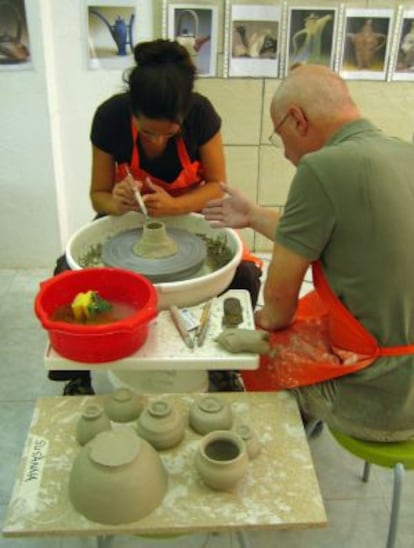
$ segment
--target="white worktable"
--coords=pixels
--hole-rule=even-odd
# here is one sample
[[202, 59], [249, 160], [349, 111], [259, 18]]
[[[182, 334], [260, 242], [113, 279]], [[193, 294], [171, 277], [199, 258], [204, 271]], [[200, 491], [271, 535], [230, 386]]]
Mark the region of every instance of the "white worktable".
[[[68, 480], [73, 461], [80, 449], [75, 438], [76, 424], [84, 407], [92, 402], [102, 403], [105, 396], [61, 397], [41, 398], [37, 400], [14, 488], [4, 523], [3, 534], [8, 537], [23, 537], [49, 535], [61, 535], [87, 536], [164, 534], [318, 527], [326, 525], [326, 516], [311, 456], [296, 401], [289, 392], [272, 393], [221, 393], [220, 397], [228, 401], [231, 405], [236, 422], [248, 423], [256, 432], [262, 444], [262, 451], [256, 459], [250, 462], [247, 474], [232, 491], [216, 493], [204, 485], [194, 466], [194, 455], [201, 437], [187, 427], [183, 442], [177, 447], [160, 453], [169, 475], [168, 491], [161, 504], [150, 514], [136, 522], [119, 525], [104, 525], [90, 521], [73, 509], [68, 497]], [[159, 394], [146, 397], [150, 399], [164, 398], [172, 403], [180, 413], [187, 415], [190, 406], [198, 394]], [[131, 424], [123, 425], [113, 423], [115, 428], [131, 428]]]
[[[143, 346], [130, 356], [119, 360], [97, 364], [86, 364], [63, 358], [48, 344], [45, 355], [45, 365], [47, 369], [78, 370], [126, 370], [202, 370], [257, 369], [259, 365], [259, 355], [245, 352], [234, 354], [223, 349], [214, 339], [222, 332], [223, 304], [224, 300], [229, 297], [235, 297], [239, 299], [243, 313], [243, 322], [237, 327], [247, 329], [255, 329], [254, 318], [249, 292], [245, 290], [230, 290], [215, 298], [212, 306], [210, 322], [204, 344], [200, 347], [189, 349], [181, 338], [171, 319], [168, 311], [161, 311], [149, 327], [149, 335]], [[200, 317], [203, 304], [188, 308], [196, 318]]]

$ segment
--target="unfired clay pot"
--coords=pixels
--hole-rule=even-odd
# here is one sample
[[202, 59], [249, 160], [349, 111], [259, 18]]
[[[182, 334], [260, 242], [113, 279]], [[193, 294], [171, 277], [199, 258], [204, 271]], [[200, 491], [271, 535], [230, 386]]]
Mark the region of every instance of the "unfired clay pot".
[[235, 432], [224, 430], [211, 432], [202, 438], [195, 459], [195, 465], [198, 472], [206, 485], [215, 490], [224, 490], [231, 489], [247, 473], [248, 465], [248, 457], [245, 444], [241, 438]]
[[116, 524], [127, 523], [139, 520], [154, 510], [161, 502], [167, 490], [168, 480], [167, 473], [157, 452], [144, 440], [138, 437], [134, 431], [125, 429], [100, 433], [81, 449], [73, 464], [69, 481], [69, 497], [75, 509], [91, 521], [106, 524]]
[[110, 419], [115, 422], [128, 422], [136, 420], [143, 408], [144, 404], [143, 399], [128, 388], [119, 388], [105, 401], [105, 412]]
[[76, 430], [76, 438], [79, 444], [84, 445], [97, 434], [104, 431], [109, 431], [112, 427], [109, 418], [105, 415], [103, 407], [97, 404], [90, 404], [85, 407], [80, 418], [77, 423]]
[[251, 427], [246, 424], [239, 424], [234, 427], [234, 431], [240, 436], [245, 443], [248, 456], [251, 461], [258, 456], [261, 450], [261, 444], [259, 440], [255, 431]]
[[168, 449], [177, 446], [182, 440], [185, 433], [185, 426], [184, 419], [169, 402], [161, 400], [157, 400], [150, 403], [142, 412], [137, 422], [137, 431], [140, 436], [148, 441], [155, 449], [160, 450]]
[[190, 426], [198, 433], [203, 435], [215, 430], [223, 430], [231, 428], [233, 420], [232, 412], [229, 404], [220, 399], [219, 397], [211, 395], [207, 395], [191, 404], [189, 415]]

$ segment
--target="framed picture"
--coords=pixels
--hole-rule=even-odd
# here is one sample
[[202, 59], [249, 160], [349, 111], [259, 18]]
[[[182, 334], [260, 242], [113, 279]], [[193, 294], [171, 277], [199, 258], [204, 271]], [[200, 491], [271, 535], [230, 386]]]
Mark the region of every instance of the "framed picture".
[[176, 40], [187, 49], [196, 67], [200, 77], [216, 76], [217, 54], [217, 6], [194, 4], [168, 4], [168, 38]]
[[286, 52], [285, 74], [287, 74], [291, 66], [297, 63], [303, 63], [323, 65], [334, 69], [336, 43], [338, 12], [337, 8], [329, 9], [318, 7], [307, 8], [295, 7], [290, 7], [288, 11], [288, 18]]
[[280, 49], [281, 10], [279, 6], [262, 5], [232, 5], [229, 14], [230, 20], [228, 24], [229, 33], [226, 53], [228, 72], [228, 76], [235, 77], [249, 76], [254, 77], [277, 77], [279, 71]]
[[385, 80], [387, 71], [392, 40], [392, 31], [393, 9], [345, 9], [345, 19], [343, 27], [342, 44], [339, 66], [339, 73], [346, 79], [354, 79]]
[[31, 52], [25, 5], [24, 0], [15, 0], [12, 2], [0, 2], [0, 70], [25, 70], [32, 69]]
[[414, 80], [414, 10], [403, 10], [400, 17], [397, 32], [396, 48], [393, 57], [391, 69], [391, 80], [396, 81], [410, 81]]
[[87, 62], [89, 69], [124, 69], [134, 64], [133, 49], [135, 44], [144, 39], [152, 39], [152, 5], [151, 0], [85, 0], [86, 10]]

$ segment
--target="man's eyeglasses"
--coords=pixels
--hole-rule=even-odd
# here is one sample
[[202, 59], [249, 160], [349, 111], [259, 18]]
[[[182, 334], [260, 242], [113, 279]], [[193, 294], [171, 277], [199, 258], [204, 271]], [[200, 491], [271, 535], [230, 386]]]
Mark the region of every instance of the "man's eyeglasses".
[[290, 115], [290, 112], [287, 112], [281, 119], [275, 127], [274, 127], [273, 131], [269, 137], [269, 142], [274, 146], [278, 148], [282, 148], [283, 146], [283, 142], [278, 132]]

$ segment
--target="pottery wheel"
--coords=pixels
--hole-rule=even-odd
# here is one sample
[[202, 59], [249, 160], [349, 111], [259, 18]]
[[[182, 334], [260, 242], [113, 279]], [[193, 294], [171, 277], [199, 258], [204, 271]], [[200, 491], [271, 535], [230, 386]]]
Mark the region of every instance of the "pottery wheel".
[[205, 242], [198, 236], [182, 229], [168, 228], [168, 235], [177, 243], [177, 252], [173, 255], [158, 259], [149, 259], [137, 256], [133, 251], [133, 247], [142, 236], [143, 229], [139, 228], [122, 232], [109, 239], [103, 244], [102, 259], [105, 265], [109, 266], [118, 267], [137, 272], [145, 276], [154, 283], [180, 281], [188, 278], [200, 269], [205, 261], [207, 253]]

